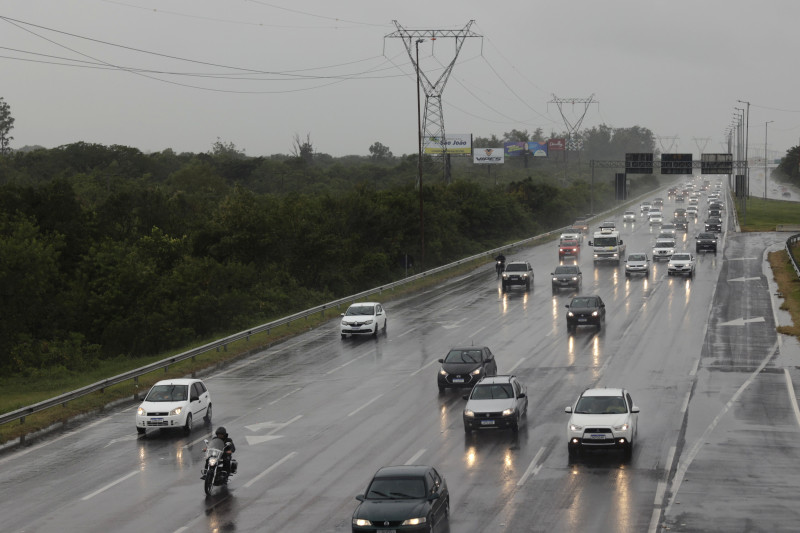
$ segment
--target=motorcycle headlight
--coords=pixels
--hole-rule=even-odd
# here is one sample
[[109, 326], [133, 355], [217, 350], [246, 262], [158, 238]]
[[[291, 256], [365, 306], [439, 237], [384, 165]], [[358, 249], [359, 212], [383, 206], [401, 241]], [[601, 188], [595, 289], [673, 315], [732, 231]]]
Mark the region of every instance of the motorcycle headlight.
[[179, 415], [182, 411], [182, 407], [178, 407], [172, 410], [171, 410], [169, 414], [172, 416], [174, 416]]
[[217, 462], [217, 458], [211, 457], [213, 458], [210, 458], [208, 462], [209, 462], [209, 466], [213, 467], [214, 466], [215, 466]]

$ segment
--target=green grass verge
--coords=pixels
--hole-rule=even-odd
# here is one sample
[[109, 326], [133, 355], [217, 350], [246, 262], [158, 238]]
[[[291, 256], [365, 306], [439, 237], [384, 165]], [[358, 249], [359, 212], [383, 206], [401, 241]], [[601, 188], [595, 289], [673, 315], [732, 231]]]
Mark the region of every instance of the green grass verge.
[[742, 232], [758, 232], [775, 231], [778, 224], [800, 224], [800, 205], [796, 202], [751, 197], [747, 201], [746, 208], [742, 206], [739, 200], [733, 201]]

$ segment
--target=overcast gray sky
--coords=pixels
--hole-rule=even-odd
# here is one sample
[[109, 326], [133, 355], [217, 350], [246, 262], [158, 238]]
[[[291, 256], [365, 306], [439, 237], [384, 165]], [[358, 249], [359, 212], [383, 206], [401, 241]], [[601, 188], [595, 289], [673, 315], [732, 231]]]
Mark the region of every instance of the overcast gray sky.
[[[368, 147], [378, 140], [397, 155], [416, 152], [417, 110], [414, 70], [401, 40], [383, 38], [396, 30], [393, 19], [407, 29], [462, 29], [473, 19], [471, 30], [484, 37], [466, 40], [443, 94], [445, 131], [487, 136], [517, 129], [563, 132], [566, 126], [552, 98], [595, 98], [586, 112], [583, 128], [604, 124], [614, 127], [642, 126], [653, 130], [668, 151], [699, 153], [698, 143], [711, 153], [727, 151], [722, 144], [739, 100], [750, 101], [750, 155], [763, 154], [766, 129], [770, 149], [778, 158], [800, 141], [800, 90], [797, 53], [800, 48], [800, 0], [653, 0], [483, 1], [282, 0], [4, 0], [0, 5], [0, 90], [15, 119], [12, 148], [38, 144], [49, 148], [79, 141], [130, 146], [148, 151], [207, 152], [218, 139], [254, 156], [291, 152], [295, 135], [304, 140], [308, 134], [316, 151], [335, 155], [368, 155]], [[445, 37], [419, 45], [421, 69], [435, 80], [454, 56], [455, 39]], [[584, 112], [584, 105], [565, 105], [564, 112], [572, 123]]]

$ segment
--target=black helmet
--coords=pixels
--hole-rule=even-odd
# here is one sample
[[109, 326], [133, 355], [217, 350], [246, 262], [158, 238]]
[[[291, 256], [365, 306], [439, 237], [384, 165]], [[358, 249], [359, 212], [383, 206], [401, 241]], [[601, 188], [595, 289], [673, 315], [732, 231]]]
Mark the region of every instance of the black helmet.
[[215, 434], [216, 436], [227, 437], [227, 432], [225, 428], [226, 427], [221, 426], [217, 428]]

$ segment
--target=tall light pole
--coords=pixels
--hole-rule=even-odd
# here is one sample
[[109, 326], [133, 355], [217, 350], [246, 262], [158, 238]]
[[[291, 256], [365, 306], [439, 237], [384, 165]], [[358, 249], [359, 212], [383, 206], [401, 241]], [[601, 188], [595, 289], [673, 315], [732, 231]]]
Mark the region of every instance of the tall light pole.
[[748, 101], [736, 100], [740, 103], [743, 103], [747, 105], [745, 125], [745, 173], [746, 195], [744, 201], [744, 212], [743, 223], [746, 224], [746, 212], [747, 198], [749, 195], [749, 128], [749, 116], [750, 102]]
[[[742, 162], [743, 134], [744, 108], [733, 107], [736, 111], [735, 115], [737, 122], [737, 136], [736, 144], [737, 156], [736, 158], [737, 162]], [[737, 165], [736, 170], [737, 172], [734, 177], [734, 184], [737, 198], [742, 198], [744, 191], [742, 190], [738, 190], [738, 186], [744, 185], [738, 182], [738, 172], [741, 168]]]
[[422, 163], [422, 135], [421, 112], [420, 89], [419, 51], [419, 44], [425, 41], [423, 39], [417, 39], [415, 43], [416, 49], [416, 73], [417, 83], [418, 121], [418, 175], [420, 222], [420, 270], [424, 269], [424, 255], [425, 251], [424, 242], [424, 223], [423, 200]]
[[768, 124], [775, 121], [765, 121], [765, 145], [764, 168], [764, 179], [765, 183], [764, 186], [764, 199], [768, 198], [767, 197], [767, 174], [768, 170], [767, 159], [767, 150], [768, 128]]

